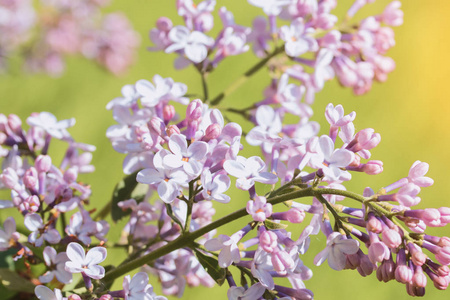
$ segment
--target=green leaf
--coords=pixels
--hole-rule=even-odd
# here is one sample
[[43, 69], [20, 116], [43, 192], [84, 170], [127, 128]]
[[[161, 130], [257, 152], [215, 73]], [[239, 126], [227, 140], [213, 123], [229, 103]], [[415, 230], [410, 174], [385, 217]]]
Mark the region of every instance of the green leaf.
[[184, 228], [184, 224], [182, 224], [180, 220], [174, 215], [171, 204], [166, 203], [165, 206], [166, 206], [166, 210], [168, 215], [174, 222], [180, 226], [180, 228]]
[[14, 271], [7, 269], [1, 268], [0, 271], [0, 276], [1, 282], [5, 288], [9, 290], [23, 292], [34, 293], [35, 285], [25, 278], [22, 277]]
[[285, 229], [289, 226], [281, 223], [278, 223], [268, 219], [266, 219], [264, 223], [267, 229], [272, 230], [281, 229]]
[[200, 263], [208, 273], [217, 283], [220, 287], [225, 281], [226, 277], [226, 269], [222, 268], [218, 265], [218, 261], [215, 257], [208, 256], [197, 250], [195, 250], [196, 255]]
[[111, 213], [113, 221], [116, 222], [132, 212], [129, 210], [123, 211], [117, 204], [122, 201], [132, 198], [132, 194], [135, 188], [137, 187], [138, 183], [136, 180], [136, 176], [138, 172], [134, 172], [121, 180], [115, 187], [111, 201]]

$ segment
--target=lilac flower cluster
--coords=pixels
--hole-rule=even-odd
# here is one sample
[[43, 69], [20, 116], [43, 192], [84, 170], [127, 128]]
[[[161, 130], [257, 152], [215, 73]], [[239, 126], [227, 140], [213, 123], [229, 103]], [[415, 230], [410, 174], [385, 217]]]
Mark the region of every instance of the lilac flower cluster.
[[[150, 50], [179, 54], [174, 64], [177, 69], [193, 64], [202, 72], [210, 72], [227, 57], [246, 53], [251, 47], [256, 56], [265, 57], [270, 53], [276, 54], [283, 51], [294, 64], [281, 63], [283, 67], [278, 70], [286, 75], [274, 80], [266, 91], [262, 104], [280, 104], [290, 113], [302, 116], [312, 110], [308, 106], [314, 101], [314, 94], [322, 90], [325, 82], [336, 76], [342, 86], [352, 88], [356, 95], [362, 94], [370, 90], [373, 80], [384, 82], [389, 74], [395, 67], [395, 62], [384, 54], [395, 44], [394, 33], [390, 26], [400, 26], [403, 22], [403, 13], [400, 9], [400, 1], [393, 1], [381, 14], [368, 17], [355, 24], [349, 23], [357, 11], [370, 1], [357, 1], [350, 7], [344, 20], [340, 24], [337, 17], [330, 12], [337, 6], [337, 0], [315, 1], [291, 0], [273, 0], [261, 1], [248, 0], [249, 4], [262, 8], [265, 17], [260, 16], [254, 19], [252, 29], [235, 23], [233, 14], [223, 6], [218, 11], [223, 27], [215, 38], [207, 35], [214, 25], [212, 14], [216, 5], [216, 0], [205, 0], [197, 5], [191, 0], [177, 0], [178, 14], [183, 17], [186, 25], [174, 25], [170, 19], [162, 17], [156, 22], [156, 27], [150, 31], [150, 38], [155, 45]], [[302, 85], [288, 85], [288, 78], [298, 80]], [[278, 19], [291, 24], [280, 27], [277, 23]], [[282, 49], [278, 48], [280, 41], [284, 42]], [[306, 72], [310, 68], [314, 69], [313, 73]], [[297, 100], [304, 97], [304, 103]]]
[[79, 54], [100, 64], [113, 74], [118, 75], [124, 73], [134, 60], [135, 53], [140, 41], [138, 36], [125, 16], [119, 13], [114, 13], [103, 15], [101, 9], [109, 4], [110, 0], [91, 0], [69, 1], [41, 0], [37, 2], [29, 0], [1, 0], [0, 5], [0, 30], [2, 34], [0, 38], [0, 70], [6, 70], [8, 66], [7, 58], [18, 53], [23, 57], [26, 69], [35, 72], [42, 71], [54, 76], [59, 75], [65, 70], [64, 57], [68, 55]]

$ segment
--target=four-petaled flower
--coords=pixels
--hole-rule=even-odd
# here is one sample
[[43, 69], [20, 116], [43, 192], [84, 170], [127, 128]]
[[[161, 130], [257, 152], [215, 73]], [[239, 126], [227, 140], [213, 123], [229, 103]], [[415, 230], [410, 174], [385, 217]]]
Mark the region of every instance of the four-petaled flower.
[[359, 241], [352, 239], [346, 239], [343, 235], [338, 232], [333, 232], [328, 236], [327, 241], [327, 246], [320, 253], [315, 256], [314, 262], [317, 266], [321, 265], [325, 260], [328, 260], [328, 263], [331, 268], [338, 271], [344, 269], [346, 263], [347, 255], [351, 255], [357, 253], [359, 249]]
[[104, 267], [97, 265], [106, 259], [107, 253], [106, 249], [102, 247], [95, 247], [91, 249], [85, 255], [85, 249], [79, 244], [74, 242], [70, 242], [67, 247], [66, 253], [69, 259], [65, 265], [65, 270], [71, 273], [81, 273], [91, 278], [96, 279], [100, 279], [104, 277], [105, 271]]

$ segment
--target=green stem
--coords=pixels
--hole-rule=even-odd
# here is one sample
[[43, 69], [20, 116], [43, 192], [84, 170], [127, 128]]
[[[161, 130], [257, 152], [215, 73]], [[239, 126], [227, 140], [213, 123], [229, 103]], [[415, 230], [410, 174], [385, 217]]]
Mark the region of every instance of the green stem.
[[208, 88], [206, 80], [206, 73], [201, 71], [200, 72], [200, 73], [202, 81], [203, 94], [204, 98], [204, 102], [207, 103], [209, 102], [209, 95]]
[[[106, 273], [103, 282], [108, 283], [119, 277], [124, 275], [133, 270], [151, 262], [162, 256], [166, 255], [175, 250], [186, 247], [193, 243], [196, 239], [211, 231], [245, 216], [248, 214], [246, 208], [242, 208], [193, 232], [187, 232], [176, 239], [157, 249], [143, 256], [122, 265]], [[273, 197], [269, 197], [267, 202], [275, 205], [286, 201], [304, 197], [321, 195], [326, 194], [331, 194], [344, 196], [362, 202], [366, 201], [366, 198], [362, 196], [352, 192], [335, 189], [321, 188], [315, 188], [309, 187], [304, 189]]]
[[267, 64], [267, 62], [275, 56], [284, 51], [284, 45], [279, 47], [278, 47], [271, 53], [248, 70], [221, 93], [211, 100], [211, 105], [214, 106], [218, 105], [223, 99], [231, 94], [238, 88], [243, 84], [254, 74]]

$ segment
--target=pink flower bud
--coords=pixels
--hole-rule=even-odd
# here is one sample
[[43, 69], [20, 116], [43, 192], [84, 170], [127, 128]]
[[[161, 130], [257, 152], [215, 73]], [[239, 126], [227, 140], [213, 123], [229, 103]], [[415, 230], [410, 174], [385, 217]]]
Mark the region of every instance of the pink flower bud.
[[[69, 296], [68, 299], [69, 300], [82, 300], [82, 299], [79, 295], [73, 294]], [[103, 298], [103, 296], [110, 296], [108, 295], [104, 295], [102, 296], [101, 296], [99, 300], [108, 300], [112, 299], [112, 297], [108, 298]]]
[[395, 277], [395, 263], [391, 260], [393, 259], [389, 259], [382, 262], [382, 263], [378, 268], [376, 272], [377, 278], [380, 281], [387, 282], [394, 279]]
[[425, 222], [426, 225], [432, 227], [436, 227], [441, 225], [440, 220], [440, 215], [439, 210], [431, 208], [426, 208], [428, 209], [423, 210], [421, 215], [421, 219]]
[[205, 136], [204, 136], [203, 140], [208, 141], [212, 139], [217, 139], [220, 135], [222, 130], [219, 124], [215, 123], [208, 126], [205, 132]]
[[164, 132], [165, 128], [165, 125], [162, 120], [156, 117], [153, 117], [149, 122], [147, 126], [157, 134], [160, 135]]
[[186, 111], [186, 119], [189, 121], [197, 120], [202, 116], [203, 108], [203, 104], [200, 99], [196, 99], [189, 103], [189, 104]]
[[388, 247], [392, 249], [396, 248], [400, 245], [402, 240], [400, 234], [396, 231], [392, 229], [385, 229], [382, 233], [382, 237], [383, 241]]
[[362, 149], [369, 150], [377, 146], [381, 140], [381, 138], [380, 134], [374, 132], [374, 129], [370, 128], [369, 128], [361, 130], [357, 133], [355, 137], [358, 141], [359, 147]]
[[427, 255], [423, 253], [421, 248], [412, 243], [408, 243], [408, 249], [411, 256], [411, 259], [416, 266], [421, 266], [425, 264], [427, 257]]
[[162, 31], [168, 32], [173, 26], [172, 22], [169, 18], [165, 17], [160, 17], [156, 22], [156, 28], [157, 28]]
[[287, 220], [292, 223], [302, 223], [305, 217], [305, 213], [303, 210], [296, 208], [291, 208], [287, 213]]
[[382, 226], [381, 222], [374, 216], [372, 214], [369, 218], [368, 223], [367, 221], [366, 226], [367, 230], [372, 232], [377, 233], [377, 234], [382, 232]]
[[290, 255], [286, 251], [280, 250], [276, 247], [272, 253], [271, 258], [271, 260], [275, 271], [284, 273], [287, 269], [292, 269], [295, 265], [295, 263]]
[[440, 239], [438, 243], [439, 246], [444, 247], [450, 247], [450, 238], [448, 237], [444, 237], [440, 238]]
[[35, 165], [36, 169], [38, 172], [39, 173], [47, 173], [50, 169], [52, 165], [51, 157], [47, 155], [40, 155], [36, 158]]
[[441, 247], [435, 255], [437, 261], [440, 263], [444, 265], [450, 265], [450, 247], [446, 246], [447, 247]]
[[381, 20], [389, 26], [399, 26], [403, 24], [403, 12], [400, 8], [401, 6], [401, 2], [399, 1], [394, 1], [387, 5], [385, 9], [381, 15]]
[[30, 167], [25, 173], [23, 179], [24, 184], [26, 188], [30, 189], [34, 189], [35, 188], [38, 181], [37, 175], [37, 171], [34, 167]]
[[433, 278], [433, 282], [435, 287], [440, 290], [446, 290], [449, 284], [449, 281], [444, 277], [437, 276]]
[[390, 253], [389, 248], [382, 242], [375, 242], [370, 245], [368, 250], [368, 255], [371, 262], [375, 264], [384, 260], [385, 260], [389, 259]]
[[98, 299], [101, 300], [113, 300], [113, 297], [111, 295], [107, 294], [103, 295]]
[[440, 217], [440, 223], [443, 225], [450, 223], [450, 208], [448, 207], [442, 207], [438, 209], [441, 216]]
[[164, 121], [166, 124], [171, 120], [174, 118], [176, 111], [175, 113], [175, 109], [173, 105], [165, 105], [163, 109], [163, 117]]
[[10, 114], [8, 117], [8, 125], [13, 132], [17, 134], [18, 134], [21, 132], [21, 128], [22, 122], [20, 118], [16, 115], [14, 114]]
[[397, 267], [395, 271], [395, 278], [398, 282], [402, 283], [406, 283], [410, 282], [413, 276], [413, 272], [412, 271], [408, 266], [404, 265], [401, 265]]
[[412, 280], [413, 285], [417, 287], [426, 287], [427, 282], [427, 278], [420, 267], [417, 267], [416, 269], [413, 277]]
[[179, 134], [181, 133], [179, 128], [175, 125], [169, 125], [166, 130], [166, 133], [169, 137], [173, 135], [174, 134]]
[[346, 264], [345, 269], [350, 269], [354, 270], [355, 269], [360, 265], [361, 261], [359, 252], [354, 254], [348, 255], [346, 257]]
[[364, 276], [369, 276], [376, 268], [367, 255], [362, 254], [361, 257], [361, 262], [357, 269], [361, 276], [366, 277]]
[[260, 245], [264, 251], [269, 252], [267, 253], [272, 253], [277, 246], [278, 242], [278, 240], [277, 236], [274, 232], [270, 231], [263, 231], [260, 235], [259, 239], [260, 243]]
[[363, 170], [366, 174], [371, 175], [375, 175], [380, 174], [383, 170], [383, 162], [378, 160], [373, 160], [375, 161], [370, 161], [365, 164], [363, 168]]

